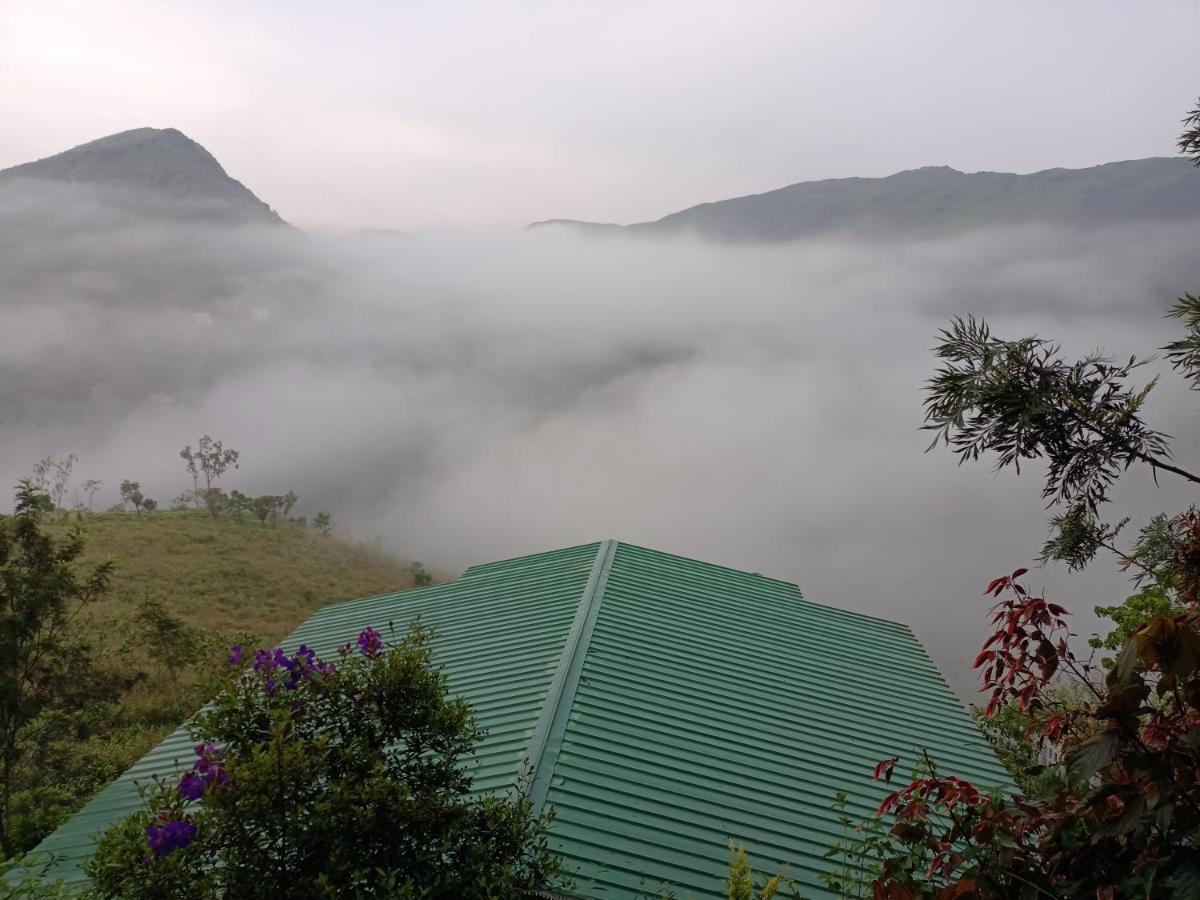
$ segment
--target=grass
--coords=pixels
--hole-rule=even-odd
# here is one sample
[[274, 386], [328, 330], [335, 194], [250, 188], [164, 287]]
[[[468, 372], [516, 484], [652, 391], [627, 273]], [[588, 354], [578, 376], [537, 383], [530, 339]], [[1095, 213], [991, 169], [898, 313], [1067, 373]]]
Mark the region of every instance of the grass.
[[[324, 604], [412, 587], [413, 579], [408, 565], [363, 544], [283, 526], [262, 526], [255, 522], [216, 521], [202, 511], [157, 511], [153, 513], [104, 513], [82, 519], [86, 537], [85, 562], [114, 561], [115, 567], [111, 593], [83, 615], [98, 631], [124, 630], [134, 620], [140, 600], [156, 600], [189, 625], [228, 639], [249, 633], [266, 642], [278, 641]], [[57, 536], [65, 534], [70, 524], [57, 524], [46, 529]]]
[[86, 544], [82, 565], [112, 560], [115, 566], [110, 592], [79, 615], [77, 628], [92, 646], [101, 670], [116, 684], [117, 698], [71, 714], [69, 721], [46, 723], [56, 737], [18, 773], [21, 788], [14, 800], [15, 824], [26, 849], [35, 844], [194, 712], [214, 691], [230, 644], [272, 645], [327, 603], [410, 588], [415, 583], [411, 565], [361, 543], [286, 526], [262, 526], [256, 521], [212, 520], [206, 512], [191, 510], [142, 513], [112, 512], [74, 517], [67, 523], [47, 515], [44, 529], [58, 539], [77, 523], [84, 528]]

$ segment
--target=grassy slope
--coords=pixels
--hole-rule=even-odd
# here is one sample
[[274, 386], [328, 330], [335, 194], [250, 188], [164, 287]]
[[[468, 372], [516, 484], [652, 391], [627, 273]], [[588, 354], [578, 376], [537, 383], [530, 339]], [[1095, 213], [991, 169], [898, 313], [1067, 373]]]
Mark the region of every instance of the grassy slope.
[[[121, 628], [132, 618], [138, 601], [148, 597], [163, 602], [173, 613], [190, 624], [230, 637], [250, 631], [264, 641], [279, 640], [323, 604], [402, 589], [413, 584], [407, 565], [363, 545], [286, 527], [264, 527], [255, 522], [212, 521], [204, 512], [157, 512], [150, 514], [103, 513], [84, 521], [87, 561], [113, 560], [115, 571], [110, 595], [88, 613], [101, 632]], [[64, 534], [67, 526], [55, 526], [54, 531]]]
[[[27, 847], [34, 843], [187, 718], [212, 692], [230, 643], [236, 640], [270, 644], [285, 636], [323, 604], [407, 588], [414, 582], [407, 564], [361, 544], [287, 527], [263, 527], [256, 522], [212, 521], [204, 512], [157, 512], [152, 514], [106, 513], [83, 518], [86, 541], [85, 563], [113, 560], [115, 568], [110, 594], [82, 613], [78, 621], [103, 667], [122, 685], [119, 701], [87, 708], [41, 760], [31, 760], [22, 779], [26, 788], [17, 804]], [[203, 649], [198, 660], [174, 673], [146, 650], [154, 638], [138, 620], [139, 603], [147, 599], [161, 602]], [[45, 524], [55, 537], [65, 535], [69, 524]]]

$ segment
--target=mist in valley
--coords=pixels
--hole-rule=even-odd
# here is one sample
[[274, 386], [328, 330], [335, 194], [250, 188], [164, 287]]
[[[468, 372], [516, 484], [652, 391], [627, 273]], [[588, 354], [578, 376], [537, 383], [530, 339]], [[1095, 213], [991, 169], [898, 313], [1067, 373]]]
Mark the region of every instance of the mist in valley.
[[[121, 213], [85, 188], [39, 188], [37, 203], [17, 189], [0, 197], [0, 480], [11, 486], [41, 457], [78, 453], [77, 479], [104, 479], [97, 508], [116, 502], [119, 481], [132, 478], [163, 505], [190, 485], [177, 451], [206, 432], [242, 452], [241, 467], [223, 482], [249, 493], [300, 493], [299, 513], [329, 509], [343, 530], [450, 575], [474, 563], [610, 537], [795, 581], [811, 600], [910, 623], [960, 695], [971, 696], [970, 664], [984, 631], [982, 587], [990, 578], [1034, 561], [1045, 533], [1038, 469], [993, 475], [985, 462], [959, 467], [948, 450], [923, 453], [922, 385], [936, 367], [931, 348], [950, 315], [984, 315], [998, 335], [1061, 337], [1072, 355], [1104, 347], [1117, 356], [1151, 353], [1174, 333], [1163, 311], [1200, 277], [1195, 223], [1077, 231], [1037, 227], [974, 231], [942, 239], [869, 241], [847, 236], [768, 246], [728, 246], [689, 240], [589, 239], [555, 230], [429, 233], [310, 233], [284, 228], [230, 228]], [[1091, 606], [1122, 600], [1127, 581], [1102, 557], [1084, 577], [1038, 568], [1030, 579], [1076, 613], [1080, 632], [1092, 630]], [[1149, 418], [1170, 435], [1184, 464], [1196, 453], [1196, 398], [1168, 375], [1153, 396]], [[1117, 493], [1123, 515], [1187, 506], [1179, 485], [1133, 472]]]

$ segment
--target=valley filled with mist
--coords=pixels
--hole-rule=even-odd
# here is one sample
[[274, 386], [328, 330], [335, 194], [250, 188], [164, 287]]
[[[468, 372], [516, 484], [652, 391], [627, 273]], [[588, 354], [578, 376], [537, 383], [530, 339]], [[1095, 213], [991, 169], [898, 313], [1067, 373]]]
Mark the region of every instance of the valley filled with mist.
[[[931, 348], [952, 315], [985, 317], [999, 337], [1060, 337], [1072, 355], [1103, 347], [1117, 356], [1150, 354], [1174, 334], [1162, 313], [1200, 278], [1200, 219], [1168, 217], [1081, 228], [1059, 223], [986, 224], [934, 235], [832, 231], [795, 240], [722, 242], [687, 233], [651, 239], [564, 229], [329, 233], [180, 213], [179, 200], [105, 184], [15, 179], [0, 189], [0, 479], [11, 486], [42, 457], [78, 453], [78, 477], [106, 480], [97, 506], [113, 504], [120, 479], [137, 479], [147, 493], [166, 499], [187, 486], [177, 449], [205, 431], [242, 451], [242, 468], [228, 482], [246, 491], [278, 493], [303, 484], [301, 509], [328, 509], [355, 535], [441, 570], [610, 537], [794, 581], [814, 601], [910, 623], [960, 694], [970, 696], [987, 580], [1035, 560], [1045, 535], [1038, 478], [988, 474], [983, 462], [961, 468], [921, 430], [923, 385], [936, 368]], [[1102, 561], [1078, 578], [1050, 566], [1030, 576], [1079, 615], [1076, 628], [1091, 627], [1090, 607], [1123, 591], [1125, 578]], [[1152, 396], [1150, 416], [1185, 456], [1196, 447], [1195, 398], [1168, 376]], [[1174, 484], [1133, 475], [1117, 496], [1129, 515], [1175, 509]]]

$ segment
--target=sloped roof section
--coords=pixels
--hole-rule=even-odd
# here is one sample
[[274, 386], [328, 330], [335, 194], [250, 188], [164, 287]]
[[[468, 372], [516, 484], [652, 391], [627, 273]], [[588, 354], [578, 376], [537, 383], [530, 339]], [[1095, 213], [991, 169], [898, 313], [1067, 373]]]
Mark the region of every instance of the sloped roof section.
[[[838, 791], [849, 794], [851, 813], [871, 812], [886, 790], [870, 778], [876, 761], [899, 752], [907, 765], [923, 747], [946, 769], [983, 785], [1007, 785], [1006, 774], [911, 632], [902, 625], [810, 603], [789, 583], [612, 541], [472, 567], [453, 583], [327, 606], [283, 642], [290, 649], [304, 642], [326, 657], [368, 625], [403, 630], [416, 617], [434, 630], [433, 658], [448, 674], [450, 689], [469, 699], [487, 735], [473, 762], [477, 790], [506, 790], [527, 774], [534, 802], [556, 808], [552, 840], [566, 861], [572, 884], [559, 889], [582, 898], [625, 898], [671, 890], [679, 897], [722, 897], [727, 841], [743, 842], [759, 872], [786, 865], [807, 898], [824, 896], [818, 873], [831, 865], [821, 854], [843, 834], [831, 805]], [[91, 852], [94, 835], [139, 804], [133, 780], [174, 773], [185, 764], [191, 743], [181, 728], [38, 847], [61, 858], [51, 874], [81, 881], [80, 863]]]
[[[524, 775], [527, 750], [593, 566], [599, 543], [473, 568], [452, 583], [332, 605], [321, 609], [280, 644], [291, 652], [303, 642], [324, 658], [335, 658], [336, 650], [369, 625], [388, 635], [389, 622], [401, 635], [415, 618], [433, 629], [435, 662], [447, 670], [450, 690], [470, 698], [478, 723], [489, 733], [476, 754], [474, 773], [477, 790], [506, 789]], [[140, 807], [140, 799], [135, 782], [145, 783], [154, 775], [173, 777], [191, 764], [193, 742], [181, 727], [40, 844], [33, 853], [57, 859], [46, 875], [75, 883], [85, 880], [80, 864], [92, 853], [97, 834]]]
[[910, 630], [904, 626], [804, 601], [795, 585], [620, 543], [615, 552], [552, 776], [548, 800], [557, 809], [557, 845], [575, 871], [576, 891], [586, 897], [627, 897], [673, 890], [678, 897], [720, 897], [729, 839], [744, 843], [757, 870], [772, 873], [785, 864], [806, 897], [825, 896], [818, 873], [831, 865], [822, 855], [844, 833], [831, 806], [839, 790], [848, 793], [852, 812], [867, 815], [886, 793], [871, 777], [876, 762], [899, 752], [909, 765], [918, 749], [925, 747], [946, 769], [985, 785], [1004, 786], [1009, 778]]

